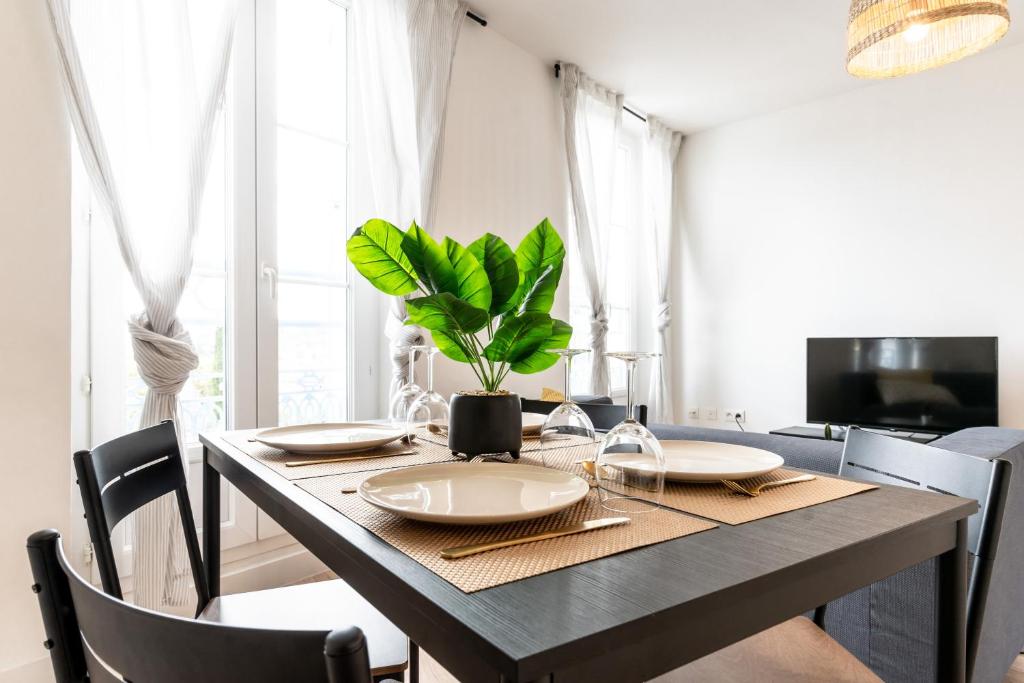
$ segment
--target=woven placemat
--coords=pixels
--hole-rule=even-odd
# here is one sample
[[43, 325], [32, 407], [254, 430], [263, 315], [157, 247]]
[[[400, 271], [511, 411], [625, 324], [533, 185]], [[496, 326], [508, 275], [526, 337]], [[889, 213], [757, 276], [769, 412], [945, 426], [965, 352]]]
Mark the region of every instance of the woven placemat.
[[584, 500], [568, 509], [539, 519], [492, 526], [450, 526], [425, 523], [400, 518], [367, 503], [356, 493], [342, 493], [342, 489], [356, 486], [373, 473], [366, 472], [301, 480], [295, 483], [375, 535], [467, 593], [474, 592], [637, 548], [711, 529], [718, 525], [669, 510], [659, 510], [634, 516], [629, 524], [495, 550], [454, 560], [446, 560], [440, 557], [441, 549], [523, 536], [590, 520], [616, 516], [601, 507], [597, 491], [593, 489]]
[[291, 453], [249, 440], [257, 430], [238, 432], [223, 437], [230, 443], [288, 480], [295, 480], [357, 472], [376, 471], [414, 465], [447, 462], [459, 460], [445, 447], [417, 438], [411, 446], [399, 441], [374, 450], [353, 454], [351, 458], [336, 462], [288, 467], [286, 463], [318, 460], [344, 456], [326, 454], [322, 455], [305, 455]]
[[[877, 488], [875, 485], [830, 477], [815, 473], [816, 480], [768, 489], [756, 498], [739, 495], [719, 483], [693, 484], [666, 481], [664, 494], [660, 502], [664, 506], [728, 524], [735, 525], [835, 500]], [[547, 466], [572, 472], [589, 479], [579, 461], [596, 457], [597, 446], [588, 445], [522, 455], [523, 463]], [[744, 480], [743, 485], [750, 487], [763, 483], [798, 476], [805, 473], [783, 468], [762, 476]]]
[[[544, 450], [559, 449], [580, 445], [589, 445], [595, 448], [598, 443], [582, 437], [570, 436], [561, 436], [553, 446], [551, 441], [543, 444], [539, 436], [524, 436], [520, 453], [525, 454]], [[447, 440], [435, 434], [429, 434], [421, 430], [418, 434], [418, 439], [440, 446], [447, 447]]]

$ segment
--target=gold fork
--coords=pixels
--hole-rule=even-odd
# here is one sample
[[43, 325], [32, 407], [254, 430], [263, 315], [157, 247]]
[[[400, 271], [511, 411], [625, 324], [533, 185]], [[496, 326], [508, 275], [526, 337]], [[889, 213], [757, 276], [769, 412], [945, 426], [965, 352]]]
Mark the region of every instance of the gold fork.
[[736, 493], [752, 497], [756, 497], [760, 495], [763, 490], [776, 487], [800, 482], [809, 481], [816, 479], [815, 475], [806, 474], [800, 476], [776, 481], [772, 481], [749, 488], [745, 487], [737, 482], [730, 480], [721, 480], [721, 483]]

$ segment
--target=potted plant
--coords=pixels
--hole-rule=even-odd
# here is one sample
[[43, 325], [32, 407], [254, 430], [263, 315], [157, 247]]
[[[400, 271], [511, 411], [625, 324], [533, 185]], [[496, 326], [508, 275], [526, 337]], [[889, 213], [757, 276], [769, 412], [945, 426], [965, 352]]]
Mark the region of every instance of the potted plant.
[[528, 233], [514, 251], [500, 237], [487, 233], [466, 247], [448, 237], [438, 242], [414, 222], [406, 232], [383, 220], [373, 218], [357, 229], [347, 242], [347, 255], [359, 273], [384, 294], [399, 296], [417, 294], [407, 300], [408, 323], [430, 330], [435, 344], [447, 358], [470, 365], [480, 382], [481, 390], [457, 392], [450, 400], [449, 447], [453, 452], [467, 455], [508, 452], [517, 458], [522, 443], [521, 404], [518, 396], [500, 388], [509, 371], [527, 375], [547, 369], [559, 360], [550, 350], [567, 348], [573, 328], [549, 315], [561, 274], [566, 249], [547, 218]]

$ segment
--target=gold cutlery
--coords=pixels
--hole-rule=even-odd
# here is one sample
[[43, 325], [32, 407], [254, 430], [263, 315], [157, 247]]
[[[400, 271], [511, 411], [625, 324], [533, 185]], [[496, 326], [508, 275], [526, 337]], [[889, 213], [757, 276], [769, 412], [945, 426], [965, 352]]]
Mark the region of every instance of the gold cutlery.
[[392, 456], [411, 455], [417, 451], [410, 450], [408, 451], [378, 453], [370, 455], [356, 456], [340, 456], [328, 458], [309, 460], [292, 460], [284, 462], [287, 467], [295, 467], [343, 462], [357, 461]]
[[[578, 462], [589, 476], [595, 480], [591, 485], [593, 487], [597, 486], [597, 466], [595, 461], [591, 460], [582, 460]], [[601, 470], [602, 475], [611, 480], [612, 476], [609, 471], [608, 467], [604, 466]]]
[[347, 494], [356, 493], [358, 489], [358, 487], [352, 486], [350, 487], [346, 487], [342, 488], [340, 492], [344, 494]]
[[585, 532], [601, 528], [626, 524], [630, 522], [630, 517], [614, 517], [587, 521], [568, 526], [506, 540], [446, 548], [441, 551], [441, 557], [445, 559], [456, 559], [492, 550], [549, 539]]
[[737, 482], [730, 480], [720, 480], [724, 485], [735, 493], [752, 497], [757, 497], [766, 489], [800, 482], [811, 481], [817, 478], [814, 475], [806, 474], [800, 476], [776, 481], [772, 481], [749, 488], [745, 487]]

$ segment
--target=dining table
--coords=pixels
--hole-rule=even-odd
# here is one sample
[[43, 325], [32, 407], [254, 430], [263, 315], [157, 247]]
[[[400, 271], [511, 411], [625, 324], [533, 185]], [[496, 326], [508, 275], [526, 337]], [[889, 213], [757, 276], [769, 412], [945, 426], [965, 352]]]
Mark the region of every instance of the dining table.
[[[461, 589], [241, 449], [236, 433], [201, 434], [203, 449], [203, 553], [211, 595], [220, 595], [220, 527], [222, 479], [237, 488], [459, 680], [517, 682], [538, 681], [645, 681], [665, 673], [926, 560], [938, 557], [937, 671], [940, 681], [966, 680], [967, 518], [978, 510], [975, 500], [884, 484], [865, 492], [739, 524], [717, 524], [712, 529], [624, 551], [470, 593]], [[346, 614], [338, 614], [339, 627], [345, 625]]]

